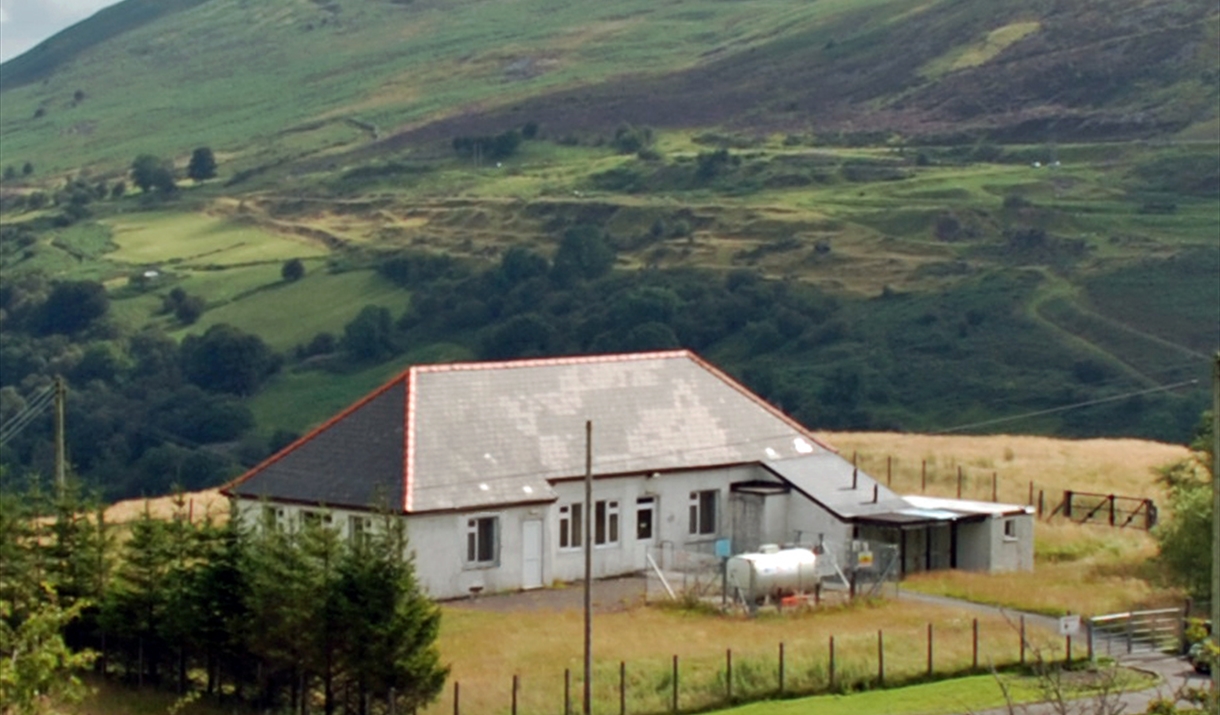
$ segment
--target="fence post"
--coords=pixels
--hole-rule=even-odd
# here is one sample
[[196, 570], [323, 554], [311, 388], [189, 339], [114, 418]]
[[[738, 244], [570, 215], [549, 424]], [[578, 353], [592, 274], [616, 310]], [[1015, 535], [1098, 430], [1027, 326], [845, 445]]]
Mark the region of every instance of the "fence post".
[[993, 470], [992, 489], [992, 498], [993, 502], [998, 502], [998, 473]]
[[625, 661], [620, 661], [620, 667], [619, 671], [620, 677], [619, 691], [620, 701], [620, 715], [626, 715], [626, 697], [625, 674]]
[[1109, 512], [1110, 510], [1109, 519], [1110, 525], [1111, 527], [1115, 526], [1116, 520], [1116, 498], [1113, 494], [1109, 496]]
[[732, 651], [731, 648], [726, 650], [726, 691], [727, 701], [731, 703], [733, 695], [732, 694]]
[[977, 671], [978, 668], [979, 656], [978, 638], [979, 634], [979, 622], [977, 618], [974, 617], [972, 627], [972, 669]]
[[883, 631], [878, 629], [878, 682], [880, 686], [884, 686], [884, 648]]
[[457, 681], [454, 682], [454, 707], [453, 709], [454, 715], [460, 715], [460, 683]]
[[564, 704], [563, 709], [564, 715], [571, 715], [570, 691], [571, 689], [571, 672], [569, 667], [564, 672]]
[[1034, 483], [1031, 479], [1029, 482], [1028, 497], [1027, 504], [1030, 506], [1034, 506]]
[[1091, 664], [1095, 659], [1093, 629], [1091, 619], [1085, 619], [1084, 622], [1087, 641], [1087, 652], [1088, 660]]
[[892, 457], [887, 455], [887, 487], [892, 485]]
[[1026, 661], [1026, 626], [1024, 613], [1020, 617], [1020, 665], [1024, 666]]
[[962, 498], [963, 477], [963, 470], [960, 464], [957, 468], [957, 498], [960, 499]]
[[927, 463], [926, 459], [921, 461], [921, 493], [926, 493], [927, 477]]
[[514, 674], [512, 678], [512, 690], [511, 711], [512, 715], [517, 715], [518, 711], [518, 700], [519, 678], [518, 674]]
[[1038, 494], [1038, 498], [1037, 513], [1039, 518], [1042, 518], [1044, 514], [1044, 489], [1039, 489]]
[[1064, 490], [1064, 516], [1070, 520], [1072, 516], [1072, 498], [1073, 492], [1070, 490]]
[[836, 673], [835, 672], [835, 639], [832, 634], [829, 638], [829, 651], [828, 684], [830, 689], [833, 690], [835, 686]]
[[930, 621], [927, 625], [927, 674], [930, 678], [933, 675], [934, 667], [933, 625]]
[[1133, 651], [1133, 641], [1134, 621], [1134, 617], [1128, 617], [1126, 627], [1126, 638], [1127, 654], [1131, 654]]
[[673, 684], [672, 699], [672, 711], [677, 713], [679, 705], [679, 656], [675, 654], [672, 661], [672, 680]]
[[784, 644], [781, 640], [779, 644], [778, 679], [778, 690], [781, 694], [784, 690], [785, 660]]

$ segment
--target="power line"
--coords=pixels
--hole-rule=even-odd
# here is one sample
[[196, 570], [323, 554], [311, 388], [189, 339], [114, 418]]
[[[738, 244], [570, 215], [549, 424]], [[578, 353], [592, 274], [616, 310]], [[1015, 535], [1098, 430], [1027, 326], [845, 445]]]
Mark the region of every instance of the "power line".
[[1069, 405], [972, 423], [933, 432], [930, 434], [947, 434], [985, 426], [1024, 419], [1030, 417], [1062, 412], [1114, 401], [1121, 400], [1140, 395], [1165, 391], [1198, 384], [1200, 380], [1192, 379], [1192, 380], [1175, 383], [1077, 403]]

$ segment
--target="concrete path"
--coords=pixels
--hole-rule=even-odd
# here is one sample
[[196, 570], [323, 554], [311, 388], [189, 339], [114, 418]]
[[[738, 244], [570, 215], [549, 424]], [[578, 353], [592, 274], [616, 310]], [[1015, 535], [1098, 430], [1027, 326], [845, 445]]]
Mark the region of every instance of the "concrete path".
[[[1019, 705], [963, 715], [1120, 715], [1138, 715], [1146, 712], [1150, 703], [1159, 699], [1174, 699], [1175, 693], [1185, 688], [1208, 688], [1210, 683], [1209, 677], [1197, 674], [1184, 658], [1160, 653], [1142, 653], [1130, 655], [1123, 654], [1116, 659], [1122, 665], [1154, 674], [1161, 681], [1155, 687], [1139, 691], [1112, 694], [1103, 703], [1096, 697], [1058, 703], [1048, 702]], [[1028, 624], [1055, 630], [1059, 619], [1047, 616], [899, 589], [899, 598], [979, 613], [998, 614], [1016, 622], [1023, 614]]]

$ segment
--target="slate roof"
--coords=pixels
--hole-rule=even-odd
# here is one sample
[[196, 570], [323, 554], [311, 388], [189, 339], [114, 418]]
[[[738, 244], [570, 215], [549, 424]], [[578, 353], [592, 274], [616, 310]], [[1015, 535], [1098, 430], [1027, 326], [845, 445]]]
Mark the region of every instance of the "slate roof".
[[[911, 507], [904, 499], [850, 462], [834, 452], [827, 451], [802, 457], [767, 461], [763, 462], [763, 467], [779, 477], [805, 496], [845, 520], [857, 517], [894, 512]], [[855, 486], [853, 490], [853, 473]]]
[[230, 495], [362, 508], [383, 501], [408, 513], [476, 508], [554, 500], [551, 480], [582, 476], [585, 469], [585, 421], [593, 421], [593, 470], [597, 475], [638, 473], [746, 463], [831, 452], [806, 429], [691, 352], [676, 351], [502, 362], [415, 366], [224, 488]]

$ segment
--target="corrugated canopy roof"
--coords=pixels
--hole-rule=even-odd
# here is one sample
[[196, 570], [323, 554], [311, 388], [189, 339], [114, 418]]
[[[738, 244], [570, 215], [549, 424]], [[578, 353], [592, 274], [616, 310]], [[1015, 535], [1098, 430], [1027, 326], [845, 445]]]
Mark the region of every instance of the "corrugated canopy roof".
[[802, 457], [764, 462], [764, 466], [803, 494], [843, 519], [849, 519], [853, 517], [897, 511], [909, 507], [904, 500], [888, 488], [841, 456], [829, 450]]
[[408, 512], [460, 509], [554, 499], [549, 480], [583, 475], [585, 468], [585, 421], [593, 421], [593, 464], [595, 475], [663, 471], [828, 453], [804, 428], [687, 350], [668, 352], [487, 363], [416, 366], [225, 488], [230, 494], [363, 507], [378, 493], [393, 498]]

